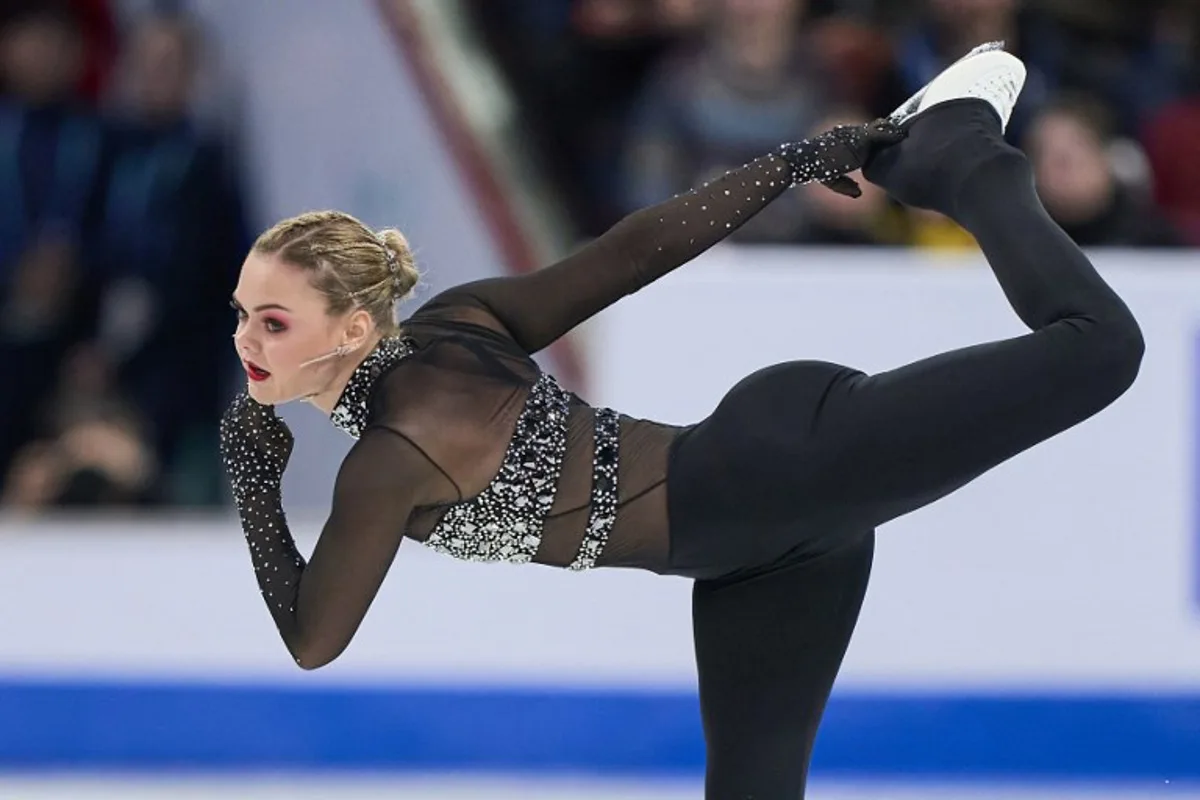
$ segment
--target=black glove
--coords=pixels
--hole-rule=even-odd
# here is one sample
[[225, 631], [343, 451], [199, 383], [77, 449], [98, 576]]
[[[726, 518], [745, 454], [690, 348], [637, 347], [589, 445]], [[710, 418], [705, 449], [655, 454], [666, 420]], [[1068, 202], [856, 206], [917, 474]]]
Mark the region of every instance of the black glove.
[[244, 500], [250, 495], [280, 491], [282, 478], [292, 451], [294, 438], [286, 424], [276, 413], [274, 407], [260, 404], [243, 392], [236, 397], [223, 416], [220, 427], [221, 452], [235, 502], [241, 507]]
[[780, 149], [780, 156], [789, 162], [793, 169], [793, 186], [816, 181], [841, 194], [855, 198], [862, 195], [858, 182], [846, 176], [851, 172], [863, 168], [879, 150], [897, 144], [905, 138], [906, 132], [888, 119], [879, 119], [869, 123], [838, 126], [811, 139], [783, 145]]

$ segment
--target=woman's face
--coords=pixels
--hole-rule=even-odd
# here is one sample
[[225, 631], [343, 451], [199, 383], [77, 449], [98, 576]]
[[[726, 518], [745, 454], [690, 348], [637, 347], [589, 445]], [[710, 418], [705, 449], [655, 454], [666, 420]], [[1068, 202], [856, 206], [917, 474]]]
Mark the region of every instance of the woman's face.
[[330, 365], [339, 359], [326, 359], [310, 364], [305, 363], [333, 353], [344, 341], [344, 320], [328, 313], [326, 299], [310, 282], [302, 270], [275, 257], [252, 252], [243, 264], [232, 304], [237, 312], [238, 320], [234, 339], [237, 352], [247, 376], [249, 394], [256, 401], [270, 406], [314, 396], [326, 390], [331, 380]]
[[1106, 152], [1098, 136], [1082, 122], [1069, 114], [1049, 112], [1040, 116], [1032, 126], [1027, 147], [1037, 179], [1039, 194], [1050, 210], [1061, 218], [1071, 220], [1084, 218], [1105, 205], [1111, 195], [1113, 179]]

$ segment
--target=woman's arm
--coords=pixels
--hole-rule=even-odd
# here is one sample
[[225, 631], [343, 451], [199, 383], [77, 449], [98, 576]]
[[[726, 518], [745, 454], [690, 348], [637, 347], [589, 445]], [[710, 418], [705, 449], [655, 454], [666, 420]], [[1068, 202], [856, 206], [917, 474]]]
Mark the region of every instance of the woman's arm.
[[886, 123], [841, 127], [810, 140], [783, 147], [694, 190], [627, 216], [599, 238], [556, 264], [528, 275], [486, 279], [451, 289], [430, 301], [422, 311], [453, 305], [479, 306], [497, 320], [526, 352], [536, 352], [614, 302], [683, 265], [734, 232], [788, 188], [815, 180], [834, 184], [837, 190], [852, 194], [858, 186], [841, 177], [863, 166], [875, 148], [899, 141], [903, 133]]
[[258, 446], [227, 448], [227, 465], [232, 451], [236, 457], [230, 467], [236, 502], [259, 588], [287, 649], [300, 667], [311, 670], [329, 663], [344, 651], [359, 627], [387, 573], [403, 537], [410, 513], [440, 475], [408, 440], [383, 428], [369, 428], [347, 455], [336, 480], [331, 513], [308, 562], [298, 552], [283, 511], [278, 481], [269, 478], [283, 469], [272, 464], [264, 472], [262, 455], [280, 437], [286, 438], [286, 451], [290, 453], [290, 434], [278, 418], [250, 408], [254, 420], [246, 428], [258, 438]]

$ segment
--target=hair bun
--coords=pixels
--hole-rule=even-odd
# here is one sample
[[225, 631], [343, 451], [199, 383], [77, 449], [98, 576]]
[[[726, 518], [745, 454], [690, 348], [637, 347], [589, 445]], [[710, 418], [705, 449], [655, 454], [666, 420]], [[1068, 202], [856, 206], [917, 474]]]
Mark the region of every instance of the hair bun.
[[421, 277], [411, 250], [404, 234], [393, 228], [386, 228], [376, 234], [387, 253], [389, 269], [392, 273], [392, 294], [395, 299], [403, 299], [411, 293]]

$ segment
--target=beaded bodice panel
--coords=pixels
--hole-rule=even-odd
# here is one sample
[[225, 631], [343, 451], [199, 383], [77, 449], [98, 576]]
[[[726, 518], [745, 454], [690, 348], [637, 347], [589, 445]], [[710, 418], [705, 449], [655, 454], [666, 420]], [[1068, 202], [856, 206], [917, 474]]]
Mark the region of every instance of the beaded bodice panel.
[[[567, 450], [571, 396], [551, 375], [540, 372], [528, 393], [497, 473], [483, 490], [469, 498], [448, 506], [424, 543], [429, 548], [462, 560], [523, 563], [531, 561], [540, 547], [546, 517], [554, 503]], [[616, 519], [620, 428], [619, 415], [608, 409], [596, 409], [593, 427], [592, 485], [585, 533], [578, 552], [568, 567], [579, 571], [593, 567], [603, 551]], [[387, 339], [365, 359], [351, 377], [330, 418], [334, 425], [357, 439], [366, 427], [372, 393], [381, 376], [415, 350], [412, 342], [402, 339]]]

